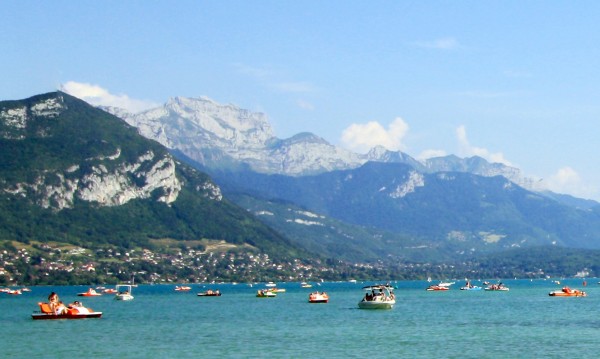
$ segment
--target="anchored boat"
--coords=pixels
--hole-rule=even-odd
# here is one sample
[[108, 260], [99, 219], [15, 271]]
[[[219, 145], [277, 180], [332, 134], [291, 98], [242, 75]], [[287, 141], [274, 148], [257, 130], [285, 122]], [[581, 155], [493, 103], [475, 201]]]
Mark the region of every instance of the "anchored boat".
[[362, 300], [358, 303], [359, 309], [392, 309], [396, 302], [395, 300], [395, 296], [393, 292], [393, 288], [389, 285], [374, 285], [362, 287], [366, 292], [366, 293]]

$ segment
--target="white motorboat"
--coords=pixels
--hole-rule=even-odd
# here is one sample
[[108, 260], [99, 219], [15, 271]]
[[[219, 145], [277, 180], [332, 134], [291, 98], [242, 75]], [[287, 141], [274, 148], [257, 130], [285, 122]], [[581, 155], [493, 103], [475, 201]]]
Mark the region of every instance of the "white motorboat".
[[363, 298], [358, 304], [360, 309], [392, 309], [396, 302], [395, 300], [395, 296], [393, 292], [393, 288], [389, 285], [370, 285], [362, 288], [367, 292]]
[[130, 293], [132, 293], [132, 285], [126, 284], [119, 284], [121, 285], [116, 285], [115, 289], [116, 289], [115, 299], [124, 301], [129, 300], [134, 300], [134, 296]]

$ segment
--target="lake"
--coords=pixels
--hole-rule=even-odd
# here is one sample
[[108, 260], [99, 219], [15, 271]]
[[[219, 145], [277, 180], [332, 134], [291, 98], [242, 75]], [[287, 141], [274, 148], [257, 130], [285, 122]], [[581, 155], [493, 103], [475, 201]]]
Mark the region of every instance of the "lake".
[[[600, 286], [597, 279], [587, 279], [587, 286], [583, 287], [582, 279], [561, 280], [560, 286], [550, 280], [502, 280], [511, 290], [507, 292], [461, 291], [464, 280], [458, 281], [447, 292], [428, 292], [426, 281], [394, 281], [397, 304], [392, 310], [361, 310], [356, 306], [363, 294], [361, 287], [375, 282], [343, 283], [323, 283], [302, 289], [299, 283], [277, 283], [278, 287], [287, 289], [275, 298], [255, 298], [255, 292], [265, 284], [216, 284], [191, 284], [191, 292], [175, 292], [175, 285], [141, 285], [134, 289], [135, 300], [124, 302], [114, 300], [114, 294], [88, 298], [76, 297], [77, 293], [86, 291], [87, 287], [78, 286], [58, 287], [31, 287], [32, 291], [16, 297], [0, 293], [0, 329], [2, 358], [100, 358], [115, 357], [142, 358], [255, 358], [267, 356], [271, 358], [356, 358], [379, 357], [414, 358], [561, 358], [565, 357], [594, 358], [600, 356]], [[65, 303], [79, 300], [92, 309], [104, 312], [101, 319], [37, 321], [31, 320], [31, 313], [38, 309], [37, 303], [45, 300], [51, 291], [57, 292]], [[563, 285], [586, 290], [589, 296], [582, 298], [560, 298], [547, 296], [549, 291], [560, 289]], [[313, 290], [326, 291], [331, 298], [328, 304], [308, 304], [308, 294]], [[198, 297], [196, 293], [209, 289], [220, 289], [222, 297]]]

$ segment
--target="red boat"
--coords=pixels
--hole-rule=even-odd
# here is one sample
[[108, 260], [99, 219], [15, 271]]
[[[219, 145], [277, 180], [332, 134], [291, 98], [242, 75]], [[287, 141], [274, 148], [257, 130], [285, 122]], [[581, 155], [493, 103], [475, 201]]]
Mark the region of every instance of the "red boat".
[[449, 290], [449, 287], [445, 286], [435, 285], [431, 285], [425, 289], [428, 291], [445, 291]]
[[77, 296], [91, 297], [94, 296], [100, 296], [103, 294], [96, 292], [93, 288], [89, 288], [87, 292], [82, 293], [78, 293]]
[[32, 313], [32, 319], [37, 320], [73, 319], [101, 318], [102, 312], [94, 312], [92, 309], [84, 307], [80, 304], [76, 302], [70, 305], [66, 308], [59, 314], [53, 312], [49, 304], [50, 303], [41, 302], [37, 304], [40, 306], [40, 311]]
[[549, 296], [571, 297], [583, 297], [587, 296], [586, 292], [576, 289], [572, 289], [570, 288], [565, 286], [559, 291], [553, 291], [549, 293]]
[[329, 297], [327, 293], [323, 292], [314, 292], [309, 294], [309, 303], [328, 303]]

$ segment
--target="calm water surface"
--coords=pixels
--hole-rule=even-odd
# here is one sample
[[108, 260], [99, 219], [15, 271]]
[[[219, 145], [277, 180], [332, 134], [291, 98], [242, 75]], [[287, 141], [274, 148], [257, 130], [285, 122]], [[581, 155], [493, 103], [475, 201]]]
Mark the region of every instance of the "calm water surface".
[[[503, 281], [512, 289], [508, 292], [460, 291], [461, 280], [446, 292], [426, 292], [427, 282], [396, 281], [397, 305], [391, 310], [359, 310], [357, 304], [363, 294], [361, 286], [373, 283], [323, 283], [310, 289], [300, 287], [299, 283], [279, 283], [278, 287], [287, 289], [275, 298], [255, 298], [255, 291], [263, 285], [193, 285], [190, 293], [174, 292], [174, 285], [141, 286], [134, 289], [135, 300], [127, 302], [115, 301], [112, 295], [82, 299], [85, 305], [104, 313], [101, 319], [34, 321], [30, 316], [39, 301], [45, 301], [49, 292], [56, 291], [65, 303], [80, 299], [75, 293], [84, 292], [88, 287], [31, 287], [32, 291], [19, 296], [0, 295], [0, 316], [1, 356], [9, 358], [200, 358], [204, 357], [249, 358], [259, 357], [284, 358], [361, 358], [384, 357], [413, 358], [561, 358], [565, 357], [596, 358], [600, 355], [600, 286], [597, 279], [587, 279], [586, 298], [557, 298], [548, 296], [548, 292], [561, 287], [551, 281], [509, 280]], [[308, 304], [308, 293], [316, 289], [329, 292], [330, 304]], [[195, 294], [208, 288], [221, 289], [222, 297], [199, 297]], [[582, 288], [582, 279], [561, 281], [574, 288]]]

